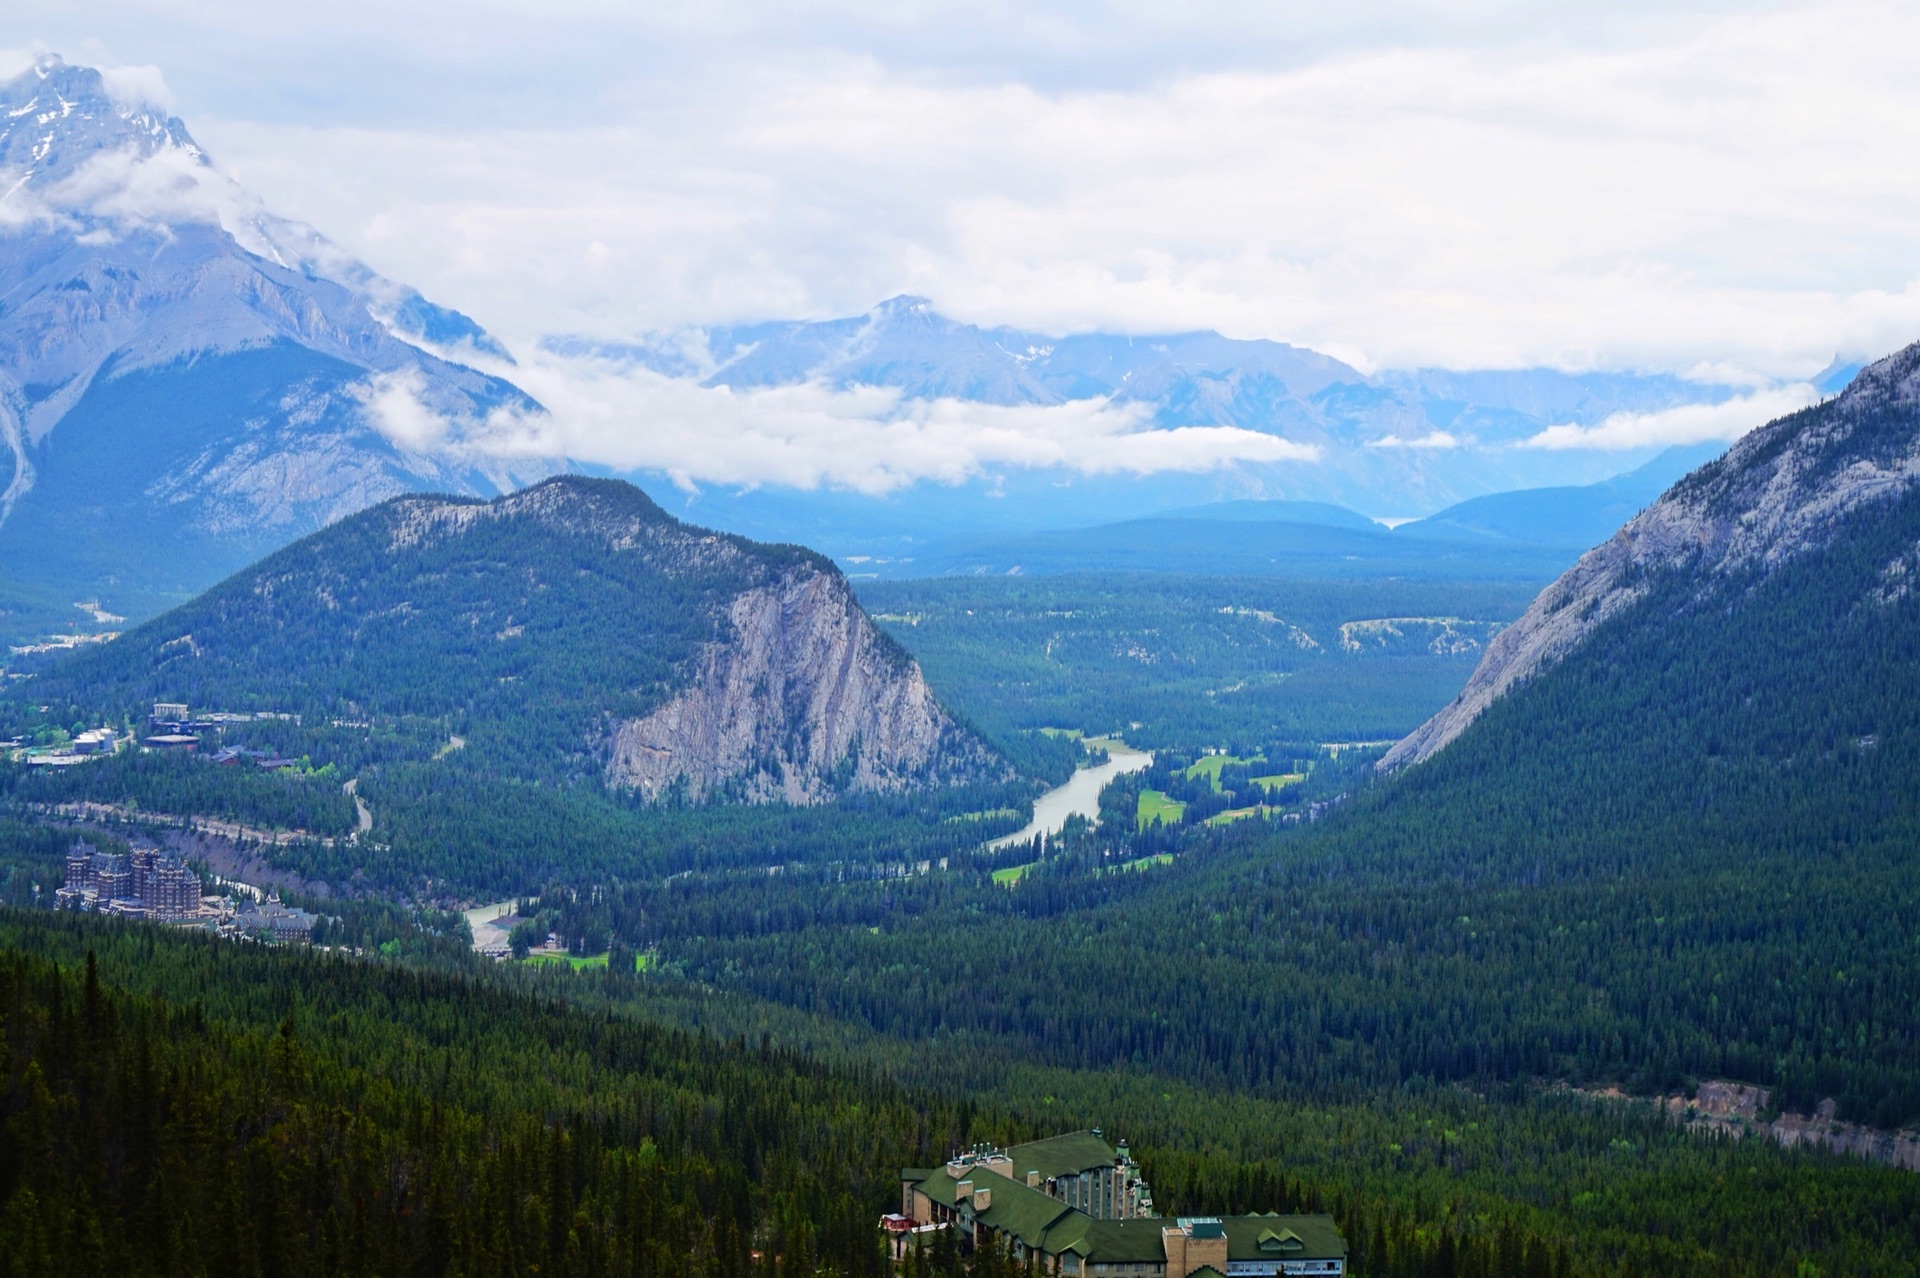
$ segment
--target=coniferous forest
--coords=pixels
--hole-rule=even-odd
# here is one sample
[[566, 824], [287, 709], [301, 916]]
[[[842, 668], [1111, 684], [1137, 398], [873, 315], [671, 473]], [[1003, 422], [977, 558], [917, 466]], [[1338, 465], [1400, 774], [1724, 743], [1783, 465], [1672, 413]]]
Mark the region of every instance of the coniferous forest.
[[9, 7], [0, 87], [0, 1278], [1920, 1278], [1920, 340], [1878, 358], [1866, 348], [1919, 316], [1916, 15], [1887, 0], [1714, 0], [1706, 5], [1113, 3], [272, 5], [78, 0]]
[[[1146, 585], [993, 586], [1004, 612], [967, 623], [959, 586], [897, 592], [896, 634], [953, 677], [955, 711], [1018, 763], [1016, 780], [857, 796], [814, 807], [639, 800], [579, 778], [515, 770], [453, 703], [347, 721], [326, 701], [243, 730], [296, 763], [270, 773], [133, 750], [83, 767], [3, 766], [6, 917], [0, 923], [0, 1193], [11, 1265], [34, 1274], [881, 1274], [875, 1217], [898, 1204], [896, 1172], [961, 1146], [1101, 1125], [1132, 1140], [1164, 1209], [1184, 1213], [1304, 1210], [1334, 1214], [1360, 1275], [1897, 1274], [1920, 1272], [1920, 1174], [1880, 1162], [1689, 1125], [1665, 1103], [1715, 1079], [1766, 1089], [1762, 1119], [1793, 1110], [1892, 1134], [1920, 1123], [1920, 597], [1904, 588], [1920, 538], [1920, 499], [1908, 495], [1851, 518], [1827, 547], [1713, 580], [1657, 573], [1577, 650], [1495, 704], [1455, 745], [1401, 776], [1377, 774], [1378, 747], [1321, 741], [1275, 703], [1140, 721], [1157, 754], [1052, 839], [990, 848], [1048, 783], [1108, 757], [1033, 719], [1078, 709], [1107, 730], [1138, 679], [1090, 648], [1054, 667], [1018, 656], [1047, 611], [1148, 609]], [[170, 838], [166, 819], [197, 812], [303, 834], [252, 853], [329, 893], [290, 894], [322, 917], [310, 948], [269, 946], [48, 911], [70, 839]], [[457, 906], [511, 894], [522, 940], [557, 938], [551, 966], [480, 958]], [[16, 733], [124, 714], [63, 674], [8, 703]], [[1204, 621], [1185, 634], [1285, 686], [1308, 662]], [[911, 1260], [912, 1274], [1012, 1273], [1010, 1256], [933, 1247]], [[1016, 709], [1046, 677], [1045, 714]], [[106, 823], [60, 804], [116, 804]]]
[[[1185, 1089], [1161, 1099], [1102, 1071], [1027, 1073], [981, 1062], [982, 1096], [955, 1096], [952, 1075], [915, 1086], [896, 1069], [823, 1044], [804, 1052], [743, 1028], [752, 1013], [711, 997], [654, 1006], [629, 976], [523, 984], [303, 951], [241, 947], [129, 925], [12, 912], [1, 918], [0, 1021], [6, 1051], [0, 1153], [0, 1210], [14, 1270], [34, 1274], [873, 1274], [885, 1271], [872, 1219], [897, 1199], [896, 1172], [973, 1140], [1021, 1140], [1093, 1111], [1129, 1121], [1159, 1193], [1178, 1211], [1331, 1210], [1349, 1237], [1356, 1272], [1396, 1275], [1773, 1272], [1797, 1255], [1831, 1272], [1913, 1273], [1920, 1200], [1909, 1175], [1758, 1147], [1700, 1141], [1647, 1114], [1565, 1097], [1512, 1102], [1447, 1089], [1361, 1104], [1291, 1107]], [[921, 1273], [1013, 1274], [1009, 1260], [985, 1250], [964, 1259], [934, 1251], [919, 1259]], [[1208, 1139], [1183, 1149], [1181, 1133], [1197, 1122]]]

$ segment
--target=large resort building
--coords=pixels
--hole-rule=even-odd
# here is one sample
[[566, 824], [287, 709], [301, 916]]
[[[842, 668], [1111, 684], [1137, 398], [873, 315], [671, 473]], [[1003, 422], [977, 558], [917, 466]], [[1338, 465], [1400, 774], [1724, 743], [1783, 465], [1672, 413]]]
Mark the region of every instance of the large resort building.
[[67, 855], [64, 883], [55, 893], [58, 908], [115, 914], [173, 922], [191, 918], [201, 907], [199, 876], [174, 855], [152, 847], [138, 846], [128, 855], [101, 853], [86, 841], [76, 840]]
[[1000, 1149], [981, 1146], [956, 1156], [937, 1169], [903, 1169], [901, 1211], [884, 1219], [896, 1260], [940, 1231], [950, 1231], [960, 1249], [999, 1244], [1042, 1273], [1087, 1278], [1259, 1278], [1282, 1275], [1345, 1276], [1347, 1248], [1331, 1217], [1319, 1215], [1164, 1218], [1155, 1214], [1151, 1193], [1124, 1141], [1111, 1147], [1097, 1129]]

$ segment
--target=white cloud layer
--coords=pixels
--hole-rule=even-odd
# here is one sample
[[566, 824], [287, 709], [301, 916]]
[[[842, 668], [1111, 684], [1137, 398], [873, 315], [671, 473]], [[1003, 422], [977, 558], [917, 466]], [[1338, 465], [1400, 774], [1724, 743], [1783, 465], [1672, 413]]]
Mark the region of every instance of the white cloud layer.
[[904, 399], [891, 388], [857, 387], [841, 390], [813, 384], [751, 390], [711, 389], [635, 367], [592, 359], [570, 359], [542, 352], [504, 372], [547, 407], [545, 415], [497, 410], [484, 421], [449, 420], [421, 402], [419, 381], [404, 374], [373, 377], [361, 391], [371, 421], [399, 445], [415, 451], [447, 451], [501, 458], [566, 456], [619, 469], [662, 471], [683, 487], [783, 485], [806, 489], [834, 487], [881, 495], [925, 480], [956, 484], [999, 468], [1061, 468], [1087, 474], [1205, 472], [1239, 461], [1312, 462], [1319, 449], [1264, 433], [1229, 427], [1148, 428], [1144, 409], [1091, 398], [1054, 406], [993, 406], [948, 399]]
[[999, 407], [949, 399], [904, 399], [890, 388], [795, 386], [744, 391], [716, 390], [626, 365], [544, 354], [510, 369], [518, 383], [546, 403], [547, 414], [497, 409], [481, 420], [445, 416], [422, 401], [423, 379], [413, 370], [374, 375], [356, 389], [372, 426], [405, 450], [486, 459], [574, 459], [625, 470], [659, 470], [687, 489], [709, 485], [836, 487], [878, 495], [927, 480], [952, 485], [1003, 467], [1063, 468], [1084, 474], [1203, 472], [1238, 461], [1309, 462], [1320, 459], [1317, 447], [1230, 426], [1184, 426], [1178, 430], [1150, 430], [1139, 407], [1089, 398], [1047, 407]]
[[1435, 430], [1424, 435], [1412, 438], [1404, 438], [1397, 434], [1390, 434], [1368, 442], [1367, 447], [1380, 449], [1405, 448], [1427, 450], [1448, 450], [1460, 447], [1463, 441], [1449, 431]]
[[[1682, 0], [1586, 6], [1545, 1], [1231, 4], [867, 2], [626, 6], [593, 0], [347, 1], [308, 10], [212, 0], [157, 9], [143, 0], [85, 0], [0, 21], [0, 44], [57, 46], [75, 58], [166, 67], [182, 112], [211, 151], [274, 209], [317, 225], [377, 267], [521, 342], [555, 330], [618, 336], [691, 322], [854, 313], [898, 291], [925, 293], [950, 314], [1052, 330], [1209, 328], [1299, 342], [1373, 366], [1716, 369], [1735, 385], [1808, 376], [1835, 354], [1877, 355], [1920, 335], [1920, 166], [1920, 80], [1910, 72], [1920, 10], [1886, 0]], [[152, 102], [171, 96], [150, 69], [115, 72], [116, 92]]]
[[1809, 383], [1797, 383], [1752, 393], [1717, 404], [1692, 404], [1652, 413], [1614, 413], [1596, 426], [1555, 425], [1527, 439], [1522, 446], [1543, 449], [1592, 449], [1623, 451], [1656, 446], [1686, 445], [1718, 440], [1733, 441], [1763, 424], [1816, 402], [1821, 393]]
[[[1920, 10], [1881, 2], [1804, 2], [1696, 12], [1586, 40], [1567, 39], [1531, 5], [1506, 37], [1495, 22], [1414, 24], [1424, 43], [1350, 33], [1308, 59], [1215, 53], [1120, 86], [1032, 74], [933, 74], [878, 40], [730, 61], [681, 30], [704, 81], [666, 71], [611, 86], [559, 124], [552, 109], [525, 112], [539, 127], [417, 127], [400, 117], [356, 124], [192, 118], [204, 141], [272, 205], [324, 228], [383, 270], [521, 340], [552, 330], [621, 335], [686, 322], [856, 312], [897, 291], [920, 292], [962, 317], [1055, 330], [1219, 328], [1237, 336], [1278, 336], [1375, 366], [1723, 367], [1731, 378], [1806, 377], [1836, 354], [1877, 354], [1920, 335], [1920, 168], [1893, 161], [1920, 148], [1920, 89], [1907, 53], [1920, 39]], [[507, 92], [567, 91], [534, 72]]]

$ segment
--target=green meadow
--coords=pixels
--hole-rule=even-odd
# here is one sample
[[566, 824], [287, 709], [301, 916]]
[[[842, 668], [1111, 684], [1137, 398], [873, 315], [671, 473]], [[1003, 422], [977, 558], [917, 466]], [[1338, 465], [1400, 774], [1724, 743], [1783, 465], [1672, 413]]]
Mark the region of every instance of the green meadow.
[[1145, 829], [1157, 822], [1170, 826], [1178, 825], [1184, 817], [1186, 806], [1184, 802], [1171, 798], [1162, 791], [1144, 788], [1139, 795], [1137, 806], [1137, 823], [1139, 828]]

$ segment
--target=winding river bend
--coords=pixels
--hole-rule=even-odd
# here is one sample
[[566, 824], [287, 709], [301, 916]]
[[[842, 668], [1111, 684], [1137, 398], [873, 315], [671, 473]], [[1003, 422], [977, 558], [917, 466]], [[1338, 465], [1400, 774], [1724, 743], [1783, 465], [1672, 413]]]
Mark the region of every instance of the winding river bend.
[[1106, 749], [1109, 757], [1106, 763], [1078, 770], [1067, 782], [1045, 793], [1036, 800], [1033, 819], [1021, 830], [990, 842], [987, 847], [995, 849], [1012, 844], [1029, 842], [1038, 837], [1052, 838], [1060, 832], [1070, 816], [1078, 814], [1096, 822], [1098, 818], [1098, 798], [1102, 789], [1114, 778], [1144, 770], [1152, 764], [1152, 752], [1134, 749], [1116, 738], [1099, 738], [1083, 741], [1086, 747]]

